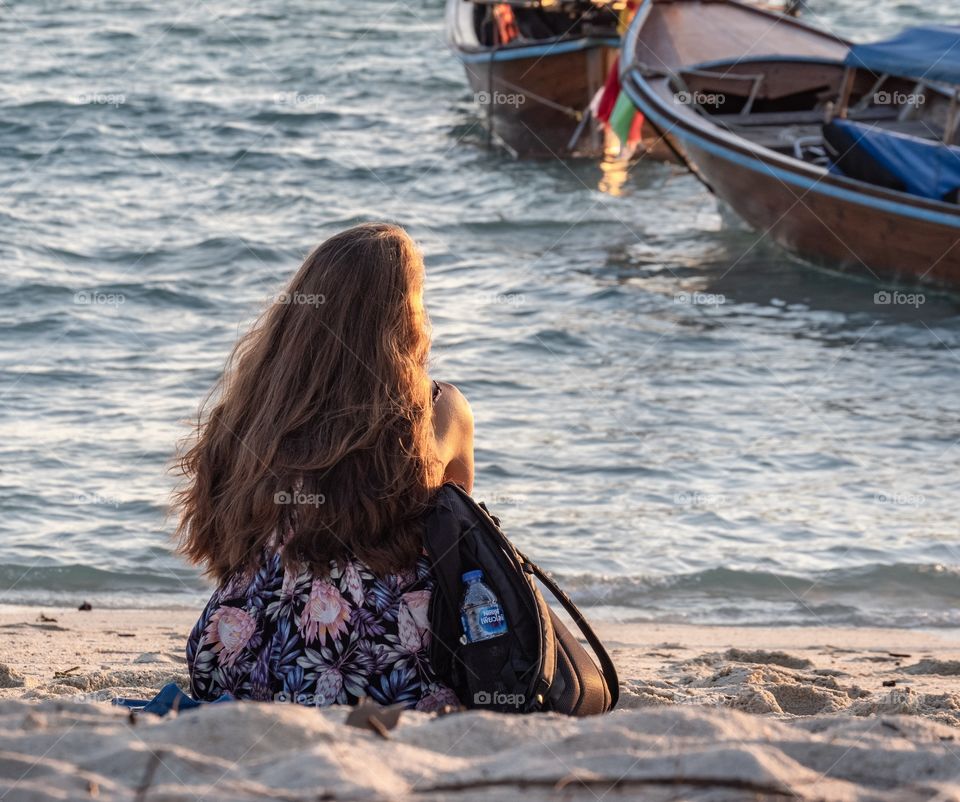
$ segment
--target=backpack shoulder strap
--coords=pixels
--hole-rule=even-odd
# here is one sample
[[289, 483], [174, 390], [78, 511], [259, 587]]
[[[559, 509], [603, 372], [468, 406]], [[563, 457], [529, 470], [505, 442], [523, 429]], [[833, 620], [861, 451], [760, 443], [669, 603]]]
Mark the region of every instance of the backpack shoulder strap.
[[432, 633], [431, 656], [434, 667], [442, 673], [449, 673], [453, 663], [459, 634], [459, 621], [457, 616], [459, 583], [462, 570], [460, 551], [461, 534], [458, 522], [447, 499], [439, 493], [434, 502], [434, 507], [426, 522], [424, 537], [424, 547], [431, 564], [431, 570], [435, 581], [434, 594], [430, 609], [430, 624]]
[[536, 576], [559, 602], [570, 616], [594, 652], [598, 660], [601, 670], [608, 685], [611, 696], [611, 709], [616, 706], [619, 696], [619, 678], [613, 662], [601, 641], [576, 605], [546, 572], [521, 553], [521, 558], [524, 562], [525, 568]]

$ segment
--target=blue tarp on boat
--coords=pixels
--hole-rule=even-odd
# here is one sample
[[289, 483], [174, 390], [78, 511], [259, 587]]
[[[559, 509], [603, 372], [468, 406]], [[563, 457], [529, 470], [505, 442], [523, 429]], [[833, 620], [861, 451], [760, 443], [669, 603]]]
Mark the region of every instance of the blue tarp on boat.
[[858, 149], [879, 165], [889, 174], [895, 176], [908, 193], [935, 200], [944, 200], [960, 188], [960, 147], [947, 146], [942, 143], [894, 132], [847, 120], [836, 119], [830, 124], [845, 133], [853, 148]]
[[852, 45], [844, 62], [848, 66], [868, 69], [875, 73], [960, 84], [960, 26], [925, 26], [907, 29], [891, 39], [874, 43]]

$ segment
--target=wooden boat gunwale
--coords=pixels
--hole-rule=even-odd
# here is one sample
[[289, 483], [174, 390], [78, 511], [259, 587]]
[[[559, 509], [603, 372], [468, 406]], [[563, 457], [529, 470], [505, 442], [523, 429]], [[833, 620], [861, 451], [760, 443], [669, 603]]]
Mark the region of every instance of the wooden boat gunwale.
[[616, 37], [607, 38], [590, 35], [573, 37], [564, 36], [530, 41], [513, 42], [495, 47], [481, 45], [476, 47], [452, 44], [451, 47], [462, 62], [479, 63], [490, 61], [504, 61], [562, 54], [597, 47], [619, 47], [620, 39]]

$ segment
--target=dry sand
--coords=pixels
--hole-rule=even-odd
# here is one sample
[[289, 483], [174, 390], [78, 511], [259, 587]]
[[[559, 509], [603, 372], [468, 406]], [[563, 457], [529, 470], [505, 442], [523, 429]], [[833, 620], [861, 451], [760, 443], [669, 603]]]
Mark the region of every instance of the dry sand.
[[960, 800], [960, 633], [868, 629], [778, 629], [637, 625], [599, 626], [621, 671], [621, 708], [607, 716], [578, 720], [549, 715], [521, 717], [472, 712], [438, 717], [406, 712], [388, 738], [343, 724], [348, 709], [313, 710], [294, 706], [229, 703], [164, 718], [128, 714], [102, 701], [118, 695], [147, 697], [168, 681], [186, 684], [182, 645], [196, 613], [188, 611], [1, 609], [0, 620], [0, 799], [200, 800], [541, 799], [743, 800], [747, 799], [874, 800]]

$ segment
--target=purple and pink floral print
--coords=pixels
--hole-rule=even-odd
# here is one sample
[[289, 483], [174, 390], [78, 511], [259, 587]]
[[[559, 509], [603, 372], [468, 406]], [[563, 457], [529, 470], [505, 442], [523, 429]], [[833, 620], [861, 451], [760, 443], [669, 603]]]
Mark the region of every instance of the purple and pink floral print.
[[239, 699], [286, 701], [309, 705], [353, 704], [364, 695], [383, 705], [400, 704], [426, 712], [459, 703], [453, 691], [436, 678], [429, 661], [430, 633], [428, 611], [433, 584], [427, 559], [422, 556], [410, 571], [378, 577], [357, 559], [333, 566], [330, 575], [320, 579], [307, 569], [284, 569], [279, 552], [265, 557], [258, 571], [237, 574], [222, 584], [213, 594], [190, 635], [186, 652], [192, 692], [196, 699], [213, 700], [226, 692]]

